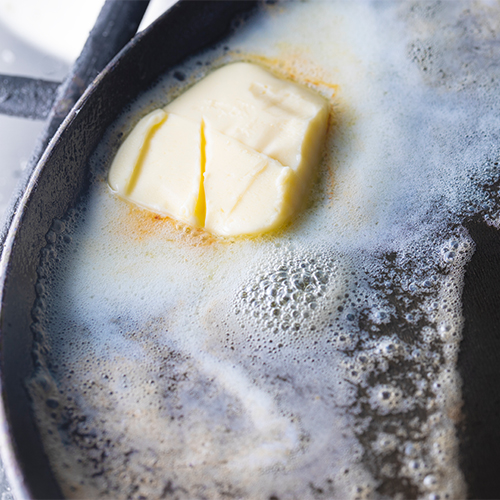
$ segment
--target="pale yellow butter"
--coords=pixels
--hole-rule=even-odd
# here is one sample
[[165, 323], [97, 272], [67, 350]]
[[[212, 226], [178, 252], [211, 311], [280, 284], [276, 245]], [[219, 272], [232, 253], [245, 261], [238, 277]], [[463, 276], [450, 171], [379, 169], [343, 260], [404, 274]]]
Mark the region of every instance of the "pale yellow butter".
[[294, 205], [286, 194], [294, 196], [293, 183], [294, 175], [291, 167], [285, 167], [275, 160], [244, 145], [240, 142], [207, 127], [205, 131], [206, 141], [206, 167], [204, 185], [206, 201], [206, 216], [205, 227], [210, 232], [223, 235], [254, 234], [277, 227], [292, 214]]
[[307, 168], [311, 160], [317, 161], [324, 139], [328, 114], [328, 106], [324, 98], [306, 88], [274, 76], [259, 66], [248, 63], [234, 63], [221, 68], [207, 76], [167, 106], [164, 110], [195, 120], [202, 119], [223, 134], [227, 135], [297, 171]]
[[215, 234], [229, 236], [261, 233], [279, 227], [300, 208], [314, 168], [319, 161], [327, 127], [328, 107], [326, 100], [309, 90], [291, 82], [277, 78], [257, 65], [246, 63], [234, 63], [217, 70], [196, 84], [162, 110], [155, 111], [142, 119], [121, 147], [112, 165], [109, 176], [109, 184], [114, 191], [133, 202], [160, 214], [166, 214], [193, 225], [203, 227]]
[[155, 110], [141, 120], [120, 148], [111, 168], [108, 180], [111, 187], [121, 195], [138, 205], [163, 215], [169, 215], [193, 225], [198, 226], [204, 224], [204, 209], [199, 213], [198, 204], [202, 172], [201, 171], [201, 129], [200, 124], [172, 114], [167, 114], [161, 110]]

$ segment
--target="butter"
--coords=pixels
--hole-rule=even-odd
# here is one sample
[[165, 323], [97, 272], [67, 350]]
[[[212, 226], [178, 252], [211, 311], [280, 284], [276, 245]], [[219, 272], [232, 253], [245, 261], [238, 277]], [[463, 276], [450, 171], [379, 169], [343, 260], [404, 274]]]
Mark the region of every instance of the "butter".
[[214, 234], [228, 236], [257, 234], [272, 230], [285, 223], [300, 208], [315, 167], [319, 161], [327, 127], [328, 107], [326, 100], [313, 92], [294, 83], [277, 78], [257, 65], [246, 63], [234, 63], [215, 71], [189, 89], [163, 109], [154, 111], [141, 120], [118, 151], [109, 173], [109, 184], [116, 193], [138, 205], [158, 213], [171, 216], [194, 226], [202, 227]]
[[207, 127], [206, 132], [206, 167], [204, 184], [206, 203], [206, 213], [205, 228], [212, 233], [223, 235], [252, 234], [276, 228], [292, 215], [294, 203], [290, 203], [290, 197], [294, 195], [293, 185], [294, 177], [292, 168], [283, 166], [275, 160], [246, 146], [240, 142]]
[[108, 180], [112, 189], [134, 203], [157, 213], [171, 216], [195, 226], [201, 226], [204, 221], [204, 209], [198, 206], [201, 178], [201, 131], [200, 124], [172, 114], [168, 114], [161, 110], [155, 110], [141, 120], [120, 148], [111, 168]]

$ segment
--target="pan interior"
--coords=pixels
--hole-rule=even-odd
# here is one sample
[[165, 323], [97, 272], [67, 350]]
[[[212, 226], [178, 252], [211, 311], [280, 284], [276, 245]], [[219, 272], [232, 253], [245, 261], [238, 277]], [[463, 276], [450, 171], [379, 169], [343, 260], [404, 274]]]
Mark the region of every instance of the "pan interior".
[[[467, 488], [459, 467], [456, 424], [460, 417], [461, 398], [456, 363], [463, 324], [461, 298], [465, 267], [475, 247], [463, 223], [476, 216], [496, 227], [498, 219], [495, 183], [498, 179], [498, 68], [492, 64], [498, 53], [498, 8], [486, 2], [372, 2], [310, 1], [267, 5], [219, 47], [185, 62], [128, 108], [102, 141], [91, 162], [92, 182], [88, 195], [61, 220], [55, 220], [41, 256], [33, 318], [39, 367], [29, 384], [35, 412], [51, 464], [67, 497], [161, 498], [368, 498], [388, 496], [442, 498], [464, 497]], [[106, 183], [107, 169], [121, 139], [144, 114], [163, 104], [212, 69], [233, 60], [250, 60], [317, 90], [332, 101], [328, 142], [308, 206], [292, 224], [277, 233], [253, 239], [219, 239], [133, 207], [111, 195]]]

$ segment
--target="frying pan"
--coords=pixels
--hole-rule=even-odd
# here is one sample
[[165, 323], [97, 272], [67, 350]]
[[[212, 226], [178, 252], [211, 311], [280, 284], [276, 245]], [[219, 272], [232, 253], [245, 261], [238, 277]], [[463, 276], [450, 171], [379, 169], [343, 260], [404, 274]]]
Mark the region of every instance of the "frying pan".
[[[119, 114], [125, 105], [154, 83], [157, 78], [184, 59], [227, 35], [235, 18], [250, 10], [256, 2], [215, 2], [181, 2], [130, 43], [98, 77], [73, 109], [43, 155], [20, 201], [5, 242], [0, 265], [1, 293], [0, 341], [1, 349], [0, 365], [1, 371], [0, 444], [6, 469], [17, 499], [34, 498], [62, 498], [61, 492], [50, 470], [32, 414], [30, 401], [24, 382], [33, 372], [31, 318], [31, 310], [35, 297], [36, 270], [40, 251], [46, 244], [45, 238], [54, 218], [61, 218], [88, 186], [86, 166], [89, 158], [107, 128]], [[467, 267], [463, 296], [464, 332], [458, 368], [463, 380], [463, 417], [459, 427], [461, 464], [468, 486], [469, 496], [473, 498], [495, 498], [500, 496], [500, 475], [497, 471], [500, 461], [500, 263], [500, 233], [477, 218], [471, 218], [465, 224], [476, 244], [476, 251]]]
[[1, 378], [0, 443], [4, 465], [17, 500], [32, 498], [62, 498], [61, 492], [50, 470], [33, 417], [29, 398], [24, 383], [33, 371], [31, 320], [31, 310], [35, 295], [36, 269], [41, 248], [45, 245], [45, 236], [54, 218], [61, 217], [88, 186], [86, 166], [91, 154], [107, 128], [116, 118], [126, 104], [135, 98], [162, 74], [187, 57], [227, 35], [236, 17], [254, 7], [255, 1], [227, 2], [223, 1], [205, 2], [180, 2], [129, 43], [97, 78], [72, 110], [54, 137], [37, 166], [19, 203], [4, 244], [0, 266], [1, 284]]

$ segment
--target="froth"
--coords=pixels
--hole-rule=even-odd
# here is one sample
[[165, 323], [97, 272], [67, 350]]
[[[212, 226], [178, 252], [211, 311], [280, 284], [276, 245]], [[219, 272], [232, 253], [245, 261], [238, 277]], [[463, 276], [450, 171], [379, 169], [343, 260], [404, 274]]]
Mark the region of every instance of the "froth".
[[[288, 227], [275, 234], [253, 239], [217, 239], [129, 206], [108, 193], [105, 178], [110, 156], [122, 133], [153, 107], [179, 92], [179, 82], [168, 76], [121, 117], [92, 159], [93, 185], [86, 199], [62, 221], [55, 221], [41, 256], [33, 325], [38, 367], [30, 385], [35, 411], [52, 465], [67, 497], [131, 498], [171, 496], [179, 498], [359, 498], [394, 497], [451, 498], [465, 496], [465, 485], [458, 465], [455, 423], [460, 413], [460, 382], [455, 368], [463, 321], [460, 302], [464, 268], [475, 247], [461, 222], [473, 213], [495, 223], [498, 219], [495, 185], [499, 175], [494, 133], [498, 115], [495, 84], [468, 81], [461, 72], [438, 83], [441, 56], [434, 59], [430, 78], [417, 49], [424, 32], [439, 55], [453, 32], [446, 9], [420, 10], [409, 2], [393, 4], [367, 2], [295, 2], [265, 7], [220, 49], [189, 61], [180, 69], [190, 82], [212, 67], [234, 59], [255, 60], [324, 94], [333, 102], [328, 143], [314, 191], [304, 212]], [[469, 15], [482, 18], [481, 6], [464, 3], [456, 9], [471, 7]]]

